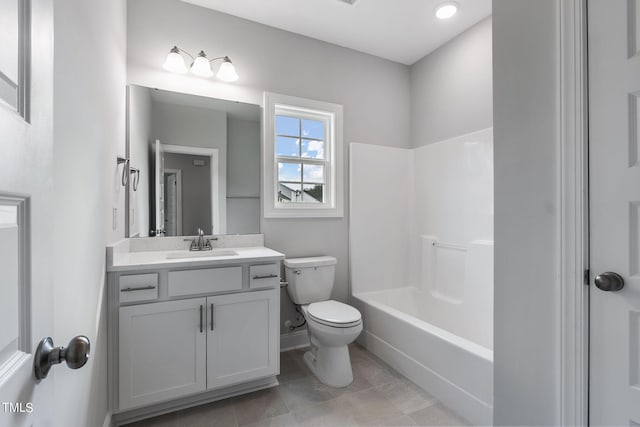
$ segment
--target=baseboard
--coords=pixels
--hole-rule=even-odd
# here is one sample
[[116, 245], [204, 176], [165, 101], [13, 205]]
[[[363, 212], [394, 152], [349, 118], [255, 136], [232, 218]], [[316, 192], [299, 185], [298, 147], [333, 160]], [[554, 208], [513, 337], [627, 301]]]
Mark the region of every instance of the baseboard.
[[305, 329], [289, 333], [281, 334], [280, 339], [280, 350], [281, 352], [309, 346], [309, 341], [307, 331]]
[[112, 415], [110, 411], [108, 411], [105, 416], [105, 418], [103, 422], [103, 427], [111, 427], [112, 425]]
[[365, 330], [359, 337], [358, 342], [374, 354], [422, 388], [476, 426], [483, 426], [492, 425], [493, 417], [493, 408], [439, 375], [409, 356], [373, 334]]
[[233, 397], [250, 393], [256, 391], [278, 386], [279, 384], [275, 376], [266, 378], [206, 392], [187, 396], [164, 402], [161, 402], [147, 406], [131, 409], [112, 415], [112, 425], [119, 426], [181, 410]]

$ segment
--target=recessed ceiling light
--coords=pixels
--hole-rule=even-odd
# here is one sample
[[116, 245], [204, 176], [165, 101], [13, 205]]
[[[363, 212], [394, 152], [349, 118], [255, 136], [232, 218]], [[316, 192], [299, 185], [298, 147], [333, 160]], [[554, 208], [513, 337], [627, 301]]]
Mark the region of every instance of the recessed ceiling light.
[[435, 14], [437, 18], [443, 20], [448, 19], [452, 17], [457, 13], [458, 7], [457, 3], [451, 2], [447, 2], [439, 5], [436, 10]]

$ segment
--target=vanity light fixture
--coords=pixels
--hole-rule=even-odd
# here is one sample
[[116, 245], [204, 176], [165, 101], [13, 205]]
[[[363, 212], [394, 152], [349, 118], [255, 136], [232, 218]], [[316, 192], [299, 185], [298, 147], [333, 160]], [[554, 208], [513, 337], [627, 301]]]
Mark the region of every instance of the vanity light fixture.
[[[208, 59], [204, 51], [200, 51], [198, 55], [195, 57], [183, 49], [174, 46], [170, 51], [164, 63], [163, 68], [168, 71], [183, 74], [187, 73], [189, 70], [194, 74], [201, 77], [212, 77], [214, 74], [210, 64], [215, 60], [223, 60], [216, 75], [217, 78], [226, 82], [232, 82], [238, 80], [238, 75], [232, 62], [228, 56], [224, 56]], [[187, 55], [193, 60], [189, 69], [187, 67], [182, 53]]]
[[450, 18], [454, 16], [458, 11], [458, 7], [457, 3], [453, 2], [446, 2], [437, 6], [435, 13], [436, 17], [441, 20], [445, 20]]

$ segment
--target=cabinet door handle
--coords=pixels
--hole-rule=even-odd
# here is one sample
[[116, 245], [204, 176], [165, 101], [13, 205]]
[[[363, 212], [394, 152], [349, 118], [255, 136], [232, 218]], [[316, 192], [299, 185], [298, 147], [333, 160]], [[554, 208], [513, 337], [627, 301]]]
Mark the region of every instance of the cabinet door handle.
[[200, 333], [203, 333], [203, 305], [200, 305], [199, 309], [200, 319]]
[[275, 278], [279, 277], [279, 276], [275, 274], [270, 274], [272, 275], [255, 276], [254, 275], [253, 280], [264, 279]]
[[119, 291], [123, 292], [131, 292], [135, 291], [150, 290], [155, 289], [157, 288], [153, 285], [147, 285], [149, 286], [135, 287], [130, 287], [124, 288]]
[[214, 306], [213, 302], [210, 306], [211, 316], [211, 331], [214, 331]]

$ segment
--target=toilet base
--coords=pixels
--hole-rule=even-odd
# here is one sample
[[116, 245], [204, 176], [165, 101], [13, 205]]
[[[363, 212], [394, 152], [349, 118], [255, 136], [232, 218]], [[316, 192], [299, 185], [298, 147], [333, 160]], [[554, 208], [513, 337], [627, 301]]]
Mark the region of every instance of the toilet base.
[[303, 358], [305, 363], [317, 378], [323, 383], [330, 386], [339, 388], [349, 386], [353, 380], [353, 376], [348, 348], [348, 346], [334, 347], [319, 347], [312, 344], [312, 350], [305, 353]]

